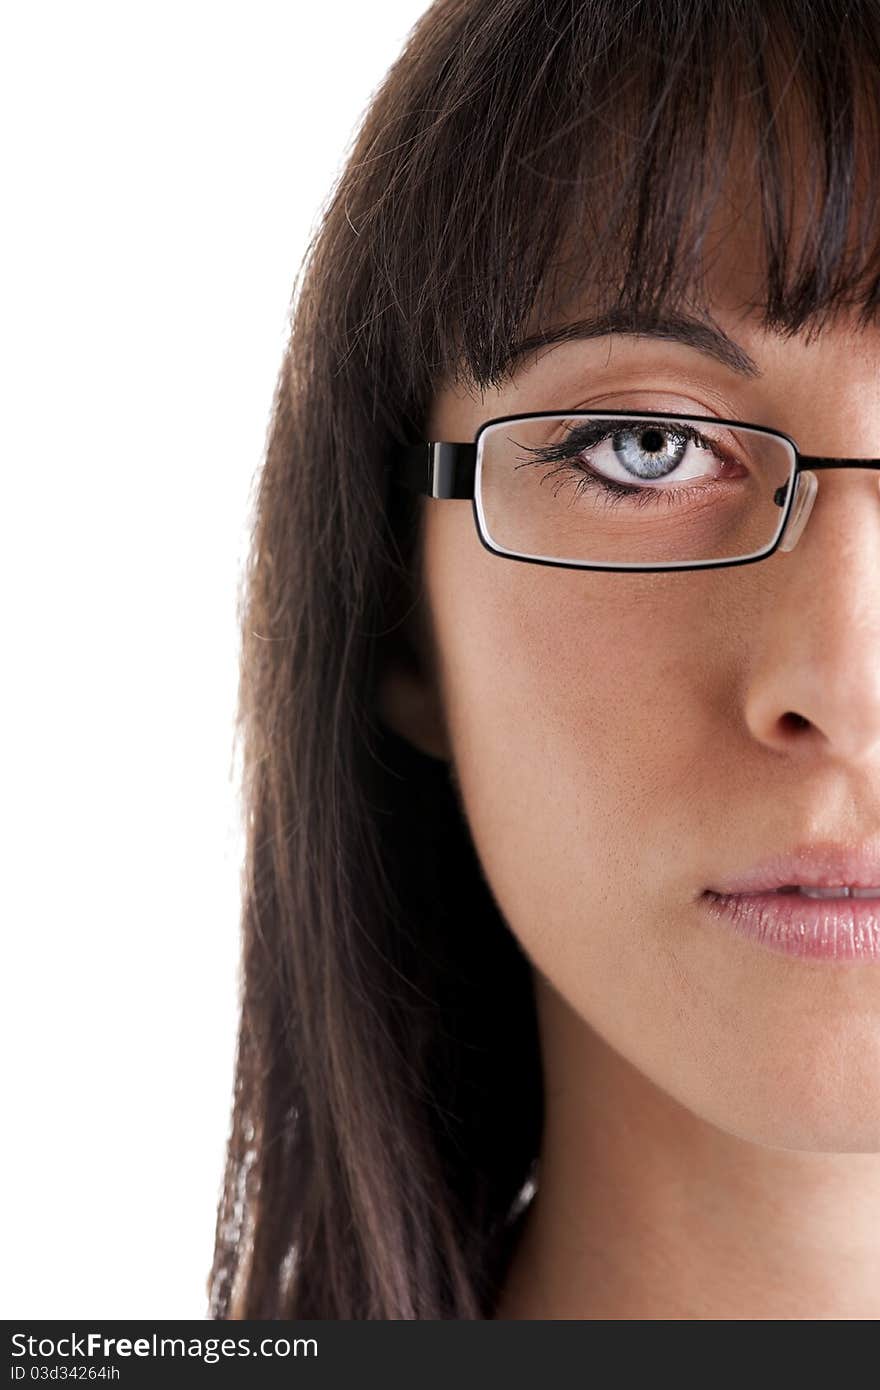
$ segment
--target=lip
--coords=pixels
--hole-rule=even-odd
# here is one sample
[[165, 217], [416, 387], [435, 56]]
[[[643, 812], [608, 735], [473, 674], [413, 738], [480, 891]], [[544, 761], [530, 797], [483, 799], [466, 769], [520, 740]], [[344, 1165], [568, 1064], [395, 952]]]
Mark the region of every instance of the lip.
[[[772, 893], [779, 888], [794, 884], [805, 887], [824, 888], [845, 885], [858, 888], [880, 887], [880, 839], [873, 839], [857, 845], [826, 842], [801, 845], [787, 853], [767, 858], [751, 868], [715, 883], [707, 889], [707, 893], [725, 896], [730, 895]], [[880, 902], [874, 908], [880, 912]], [[828, 899], [826, 903], [839, 901]]]
[[784, 955], [826, 962], [880, 962], [880, 900], [854, 899], [850, 897], [812, 899], [796, 895], [777, 895], [772, 892], [720, 895], [708, 890], [701, 899], [714, 920], [768, 949]]

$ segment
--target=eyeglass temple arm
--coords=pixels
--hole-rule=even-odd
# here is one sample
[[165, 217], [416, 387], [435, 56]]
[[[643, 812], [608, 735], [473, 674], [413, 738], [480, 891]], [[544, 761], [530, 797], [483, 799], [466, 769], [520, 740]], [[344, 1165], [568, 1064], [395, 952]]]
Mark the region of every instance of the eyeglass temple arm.
[[437, 498], [473, 498], [474, 492], [477, 446], [474, 442], [433, 442], [407, 446], [398, 445], [392, 449], [386, 468], [391, 471], [392, 480], [413, 491]]

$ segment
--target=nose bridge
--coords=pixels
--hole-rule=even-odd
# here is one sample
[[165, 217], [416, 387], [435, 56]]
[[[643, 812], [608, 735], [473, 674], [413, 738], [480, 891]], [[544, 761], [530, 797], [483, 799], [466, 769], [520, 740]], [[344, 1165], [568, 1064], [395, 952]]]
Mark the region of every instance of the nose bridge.
[[[797, 490], [788, 522], [778, 547], [781, 551], [792, 551], [806, 526], [818, 492], [819, 482], [816, 474], [824, 470], [850, 469], [880, 470], [880, 463], [880, 458], [847, 458], [823, 456], [800, 455], [797, 479]], [[880, 494], [880, 471], [877, 471], [877, 487]]]
[[[756, 625], [756, 657], [746, 680], [745, 715], [754, 735], [772, 747], [809, 756], [820, 749], [847, 764], [855, 777], [862, 777], [867, 766], [880, 771], [880, 544], [880, 459], [847, 459], [800, 456], [797, 474], [798, 491], [789, 514], [795, 536], [783, 548], [791, 548], [803, 532], [824, 471], [851, 469], [855, 490], [847, 494], [843, 481], [837, 495], [838, 510], [831, 506], [820, 520], [802, 558], [780, 583], [764, 615], [764, 625]], [[858, 495], [858, 476], [871, 494], [869, 500]]]

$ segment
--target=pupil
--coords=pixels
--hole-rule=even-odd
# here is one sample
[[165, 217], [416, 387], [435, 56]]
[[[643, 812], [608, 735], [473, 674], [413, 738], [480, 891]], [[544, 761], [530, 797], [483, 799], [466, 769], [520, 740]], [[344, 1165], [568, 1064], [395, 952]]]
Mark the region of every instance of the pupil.
[[644, 432], [642, 439], [642, 447], [647, 452], [656, 452], [662, 448], [663, 438], [661, 431], [655, 427]]

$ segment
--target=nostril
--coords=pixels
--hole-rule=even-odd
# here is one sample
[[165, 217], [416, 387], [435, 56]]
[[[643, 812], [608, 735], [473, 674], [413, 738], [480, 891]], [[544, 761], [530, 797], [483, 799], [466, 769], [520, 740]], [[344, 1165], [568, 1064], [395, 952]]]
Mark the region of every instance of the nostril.
[[803, 728], [808, 726], [810, 721], [805, 717], [796, 712], [790, 711], [782, 716], [781, 722], [785, 728], [794, 730]]

